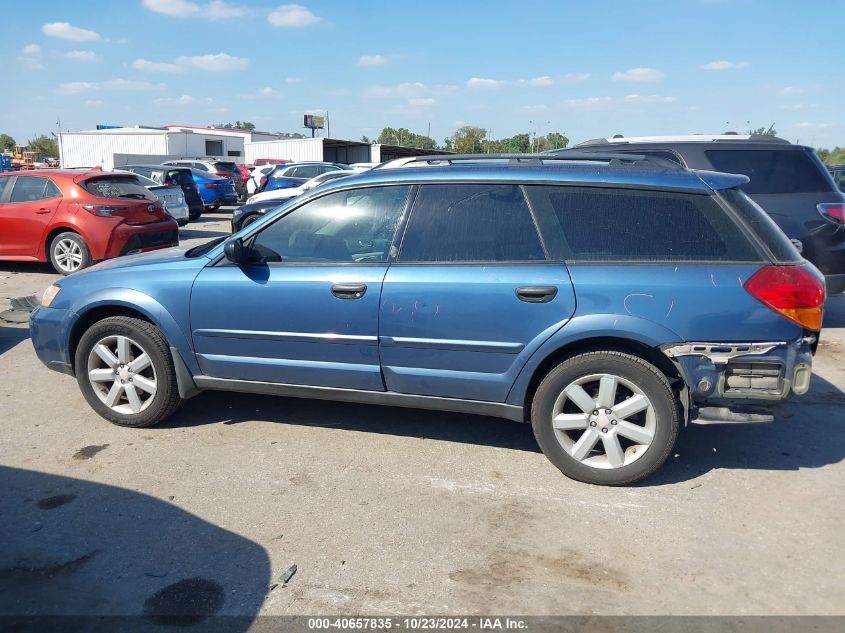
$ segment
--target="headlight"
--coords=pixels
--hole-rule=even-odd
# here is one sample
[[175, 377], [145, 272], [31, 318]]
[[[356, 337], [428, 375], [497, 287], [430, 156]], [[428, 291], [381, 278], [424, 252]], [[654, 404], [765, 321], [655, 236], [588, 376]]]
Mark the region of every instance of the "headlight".
[[52, 285], [45, 290], [42, 296], [41, 303], [42, 307], [49, 307], [53, 301], [59, 293], [61, 289], [58, 285]]

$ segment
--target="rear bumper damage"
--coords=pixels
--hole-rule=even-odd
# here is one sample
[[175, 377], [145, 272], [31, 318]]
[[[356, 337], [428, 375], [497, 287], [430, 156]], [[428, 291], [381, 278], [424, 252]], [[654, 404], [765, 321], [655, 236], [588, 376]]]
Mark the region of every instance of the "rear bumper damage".
[[702, 342], [665, 345], [661, 349], [676, 366], [686, 385], [688, 418], [690, 423], [711, 424], [766, 423], [774, 420], [774, 407], [792, 394], [801, 395], [808, 391], [812, 374], [812, 358], [817, 336], [811, 335], [791, 341], [744, 343], [724, 343]]

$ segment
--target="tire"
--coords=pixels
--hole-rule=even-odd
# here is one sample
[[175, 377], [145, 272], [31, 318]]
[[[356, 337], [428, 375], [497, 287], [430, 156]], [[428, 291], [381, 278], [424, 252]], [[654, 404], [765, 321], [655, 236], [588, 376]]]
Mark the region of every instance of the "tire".
[[191, 212], [189, 215], [189, 221], [193, 222], [197, 220], [202, 216], [202, 212]]
[[[78, 384], [89, 405], [102, 417], [119, 426], [136, 428], [152, 426], [164, 420], [178, 409], [182, 402], [178, 392], [174, 365], [168, 344], [161, 331], [153, 325], [140, 319], [119, 316], [107, 318], [97, 322], [84, 333], [76, 350], [75, 365]], [[149, 366], [143, 361], [138, 364], [144, 355], [148, 358]], [[106, 347], [111, 356], [104, 354], [101, 347]], [[109, 402], [114, 392], [114, 401]], [[151, 384], [155, 392], [150, 393]], [[121, 339], [129, 342], [121, 343]]]
[[250, 225], [258, 220], [262, 216], [255, 214], [246, 217], [241, 223], [239, 230], [244, 228]]
[[56, 235], [51, 241], [48, 248], [50, 261], [56, 271], [63, 275], [68, 275], [90, 266], [93, 262], [89, 248], [82, 237], [76, 233], [69, 231]]
[[547, 374], [536, 391], [531, 408], [531, 422], [537, 442], [549, 460], [570, 478], [592, 484], [618, 486], [634, 483], [652, 474], [663, 464], [673, 449], [678, 435], [681, 415], [679, 404], [665, 375], [653, 365], [634, 355], [616, 351], [595, 351], [578, 355], [564, 361]]
[[206, 209], [212, 212], [216, 211], [221, 207], [221, 203], [218, 201], [206, 207]]

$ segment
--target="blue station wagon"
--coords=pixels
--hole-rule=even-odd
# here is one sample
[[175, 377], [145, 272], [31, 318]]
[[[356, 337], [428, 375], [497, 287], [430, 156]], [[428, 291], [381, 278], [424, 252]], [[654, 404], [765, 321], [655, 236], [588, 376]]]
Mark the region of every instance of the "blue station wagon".
[[591, 483], [622, 486], [650, 475], [666, 460], [685, 424], [771, 421], [774, 404], [809, 388], [825, 293], [823, 279], [768, 217], [741, 189], [746, 176], [689, 170], [668, 161], [636, 155], [597, 154], [577, 159], [544, 155], [424, 157], [400, 169], [379, 168], [335, 181], [285, 204], [234, 234], [191, 249], [177, 249], [105, 262], [68, 277], [48, 289], [30, 321], [37, 356], [51, 368], [75, 376], [88, 403], [106, 420], [128, 427], [150, 426], [172, 415], [184, 401], [203, 390], [214, 389], [463, 412], [530, 422], [543, 453], [568, 477]]

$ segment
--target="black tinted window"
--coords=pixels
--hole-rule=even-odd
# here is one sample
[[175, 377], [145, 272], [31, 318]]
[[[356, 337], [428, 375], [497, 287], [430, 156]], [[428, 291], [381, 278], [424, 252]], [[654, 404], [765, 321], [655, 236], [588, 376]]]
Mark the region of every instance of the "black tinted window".
[[749, 194], [828, 192], [833, 189], [825, 176], [822, 166], [807, 153], [799, 150], [773, 150], [707, 150], [705, 154], [716, 170], [729, 173], [744, 174], [750, 178], [750, 182], [741, 188]]
[[299, 178], [305, 178], [309, 179], [321, 174], [323, 171], [322, 167], [318, 165], [311, 165], [309, 166], [303, 166], [294, 168], [288, 176]]
[[47, 197], [45, 190], [48, 180], [42, 177], [18, 176], [11, 193], [10, 198], [10, 202], [25, 202], [43, 199]]
[[387, 262], [397, 224], [405, 207], [410, 187], [404, 186], [387, 186], [351, 190], [329, 194], [307, 203], [279, 219], [258, 233], [252, 246], [255, 261], [265, 262], [350, 263]]
[[538, 215], [546, 237], [546, 242], [555, 259], [598, 261], [760, 261], [760, 256], [714, 198], [709, 196], [669, 192], [558, 186], [529, 186], [527, 190], [533, 207]]
[[166, 184], [177, 184], [183, 187], [192, 187], [194, 183], [192, 175], [189, 171], [179, 170], [173, 170], [167, 172], [165, 180]]
[[83, 187], [95, 196], [110, 198], [145, 199], [152, 201], [156, 199], [154, 195], [141, 185], [137, 177], [133, 176], [121, 177], [93, 178], [82, 182]]
[[719, 192], [725, 200], [748, 225], [751, 229], [761, 240], [771, 252], [776, 261], [783, 263], [795, 263], [801, 261], [802, 257], [789, 239], [765, 211], [740, 190], [732, 189]]
[[420, 189], [406, 231], [399, 258], [402, 262], [485, 262], [508, 261], [543, 261], [545, 257], [530, 211], [520, 187], [516, 185], [423, 185]]

